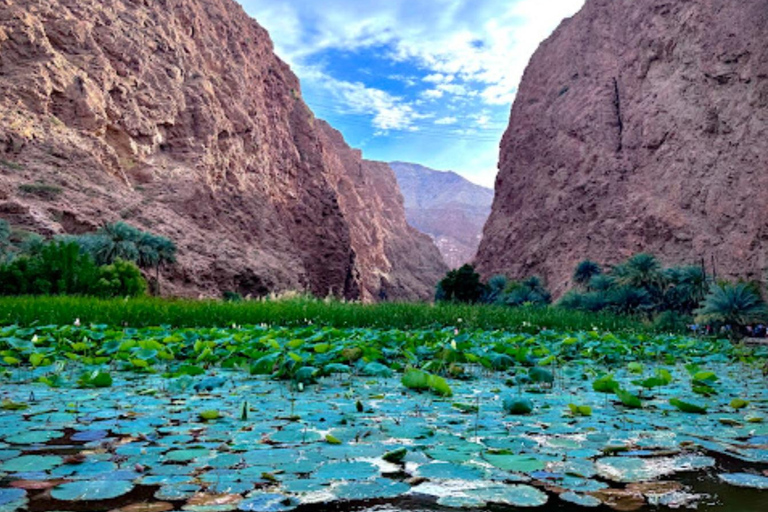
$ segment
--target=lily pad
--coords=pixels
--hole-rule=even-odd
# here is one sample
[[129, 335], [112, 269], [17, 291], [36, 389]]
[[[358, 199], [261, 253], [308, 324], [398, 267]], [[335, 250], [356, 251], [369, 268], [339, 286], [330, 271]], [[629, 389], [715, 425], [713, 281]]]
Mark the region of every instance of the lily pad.
[[0, 466], [0, 471], [7, 472], [47, 471], [59, 465], [63, 462], [61, 457], [52, 455], [25, 455], [7, 460]]
[[478, 498], [487, 502], [519, 507], [537, 507], [545, 505], [549, 499], [546, 494], [531, 486], [519, 484], [503, 485], [479, 489], [475, 489], [466, 491], [467, 495]]
[[55, 500], [70, 501], [95, 501], [113, 499], [128, 493], [134, 488], [133, 483], [123, 480], [119, 481], [95, 480], [93, 481], [78, 481], [66, 483], [55, 488], [51, 491], [51, 495]]
[[729, 474], [720, 474], [719, 478], [730, 485], [741, 487], [751, 488], [764, 490], [768, 488], [768, 476], [764, 476], [747, 473], [731, 473]]

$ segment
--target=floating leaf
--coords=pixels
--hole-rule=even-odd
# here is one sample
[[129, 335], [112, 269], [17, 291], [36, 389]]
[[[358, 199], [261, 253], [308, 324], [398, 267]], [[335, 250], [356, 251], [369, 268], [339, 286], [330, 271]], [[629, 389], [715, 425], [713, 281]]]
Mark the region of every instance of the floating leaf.
[[5, 461], [0, 467], [0, 471], [7, 472], [47, 471], [59, 465], [63, 462], [61, 457], [52, 455], [24, 455]]
[[210, 421], [218, 419], [221, 417], [221, 413], [217, 410], [207, 410], [199, 413], [199, 415], [200, 419], [206, 421]]
[[91, 481], [76, 481], [63, 484], [55, 488], [51, 491], [51, 495], [55, 500], [70, 501], [96, 501], [113, 499], [128, 493], [132, 490], [134, 486], [130, 481], [120, 480], [116, 481], [104, 480], [93, 480]]
[[768, 490], [768, 476], [764, 476], [747, 473], [732, 473], [730, 474], [720, 474], [719, 478], [730, 485], [741, 487], [751, 488], [764, 490]]
[[749, 401], [738, 398], [734, 398], [730, 403], [730, 406], [734, 409], [739, 410], [744, 408], [748, 406], [750, 403]]

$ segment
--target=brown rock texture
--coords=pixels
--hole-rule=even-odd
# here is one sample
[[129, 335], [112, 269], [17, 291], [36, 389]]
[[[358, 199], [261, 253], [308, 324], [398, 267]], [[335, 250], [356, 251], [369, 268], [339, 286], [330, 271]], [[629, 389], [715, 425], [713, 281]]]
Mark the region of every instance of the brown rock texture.
[[363, 270], [359, 275], [361, 298], [365, 301], [388, 300], [405, 300], [416, 297], [423, 300], [430, 300], [434, 295], [435, 284], [449, 271], [438, 250], [427, 235], [410, 226], [407, 222], [403, 196], [392, 168], [386, 163], [363, 160], [361, 152], [348, 146], [340, 133], [323, 121], [319, 121], [318, 125], [329, 168], [333, 170], [330, 181], [338, 193], [340, 207], [350, 224], [351, 243], [356, 255], [356, 266]]
[[536, 52], [527, 69], [511, 113], [510, 125], [503, 139], [493, 208], [476, 261], [484, 274], [506, 273], [515, 278], [535, 274], [546, 276], [556, 295], [565, 292], [576, 263], [587, 257], [610, 265], [640, 251], [655, 253], [670, 265], [705, 261], [711, 272], [713, 264], [719, 276], [763, 280], [768, 263], [768, 0], [587, 0], [583, 10], [563, 24]]
[[253, 295], [285, 290], [306, 290], [321, 296], [331, 294], [352, 299], [361, 298], [361, 282], [371, 271], [357, 260], [351, 227], [357, 221], [342, 210], [337, 182], [343, 170], [334, 168], [316, 119], [301, 98], [299, 81], [286, 65], [275, 56], [269, 34], [231, 0], [0, 0], [0, 216], [18, 227], [47, 234], [83, 232], [119, 219], [172, 238], [179, 246], [179, 263], [164, 276], [164, 289], [176, 294], [216, 296], [225, 289]]
[[454, 269], [472, 261], [475, 257], [484, 226], [490, 213], [493, 196], [493, 190], [472, 183], [458, 174], [448, 171], [438, 171], [416, 164], [401, 162], [393, 162], [389, 164], [394, 171], [405, 200], [406, 217], [409, 223], [419, 230], [431, 236], [449, 267]]

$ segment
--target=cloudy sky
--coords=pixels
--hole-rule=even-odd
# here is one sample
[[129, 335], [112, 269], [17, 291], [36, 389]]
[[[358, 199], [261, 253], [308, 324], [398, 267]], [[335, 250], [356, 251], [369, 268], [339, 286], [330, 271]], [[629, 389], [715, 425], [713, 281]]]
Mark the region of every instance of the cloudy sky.
[[304, 98], [319, 118], [324, 118], [343, 133], [349, 144], [362, 149], [366, 158], [386, 161], [403, 160], [442, 170], [455, 170], [476, 183], [492, 186], [495, 178], [499, 141], [508, 121], [510, 106], [528, 60], [540, 42], [552, 32], [563, 18], [575, 14], [585, 0], [239, 0], [249, 14], [269, 30], [279, 55], [288, 62], [301, 79]]

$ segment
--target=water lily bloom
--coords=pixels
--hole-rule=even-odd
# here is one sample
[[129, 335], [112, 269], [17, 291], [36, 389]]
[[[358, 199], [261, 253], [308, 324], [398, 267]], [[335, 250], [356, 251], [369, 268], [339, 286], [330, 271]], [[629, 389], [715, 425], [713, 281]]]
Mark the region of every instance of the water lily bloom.
[[78, 326], [78, 328], [81, 324], [80, 320], [81, 319], [77, 318], [76, 319], [74, 322], [74, 326]]

